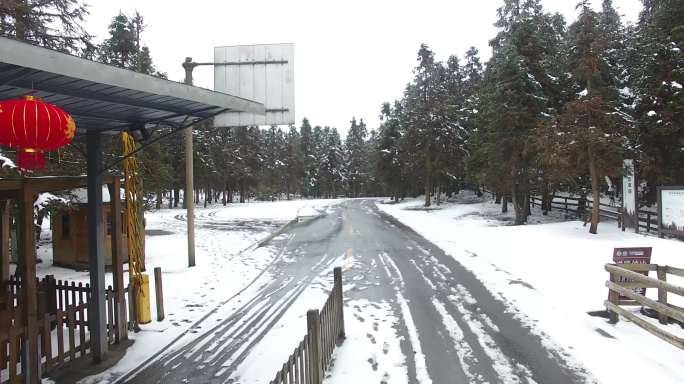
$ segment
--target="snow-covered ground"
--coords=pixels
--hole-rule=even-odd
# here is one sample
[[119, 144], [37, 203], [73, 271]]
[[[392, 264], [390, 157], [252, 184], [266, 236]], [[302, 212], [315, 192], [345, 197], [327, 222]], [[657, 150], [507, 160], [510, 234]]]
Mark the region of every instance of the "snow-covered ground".
[[[163, 273], [165, 320], [157, 323], [154, 313], [152, 323], [143, 326], [140, 333], [130, 333], [130, 338], [135, 340], [121, 361], [112, 368], [99, 375], [84, 379], [82, 383], [97, 383], [109, 381], [131, 370], [178, 337], [182, 343], [184, 335], [191, 337], [196, 331], [192, 325], [205, 316], [225, 316], [232, 310], [223, 304], [246, 287], [278, 256], [278, 250], [273, 247], [258, 248], [254, 245], [303, 212], [309, 216], [334, 202], [330, 200], [294, 200], [275, 202], [258, 202], [196, 209], [196, 267], [187, 268], [187, 252], [185, 211], [180, 209], [167, 209], [146, 213], [146, 265], [150, 272], [157, 266], [161, 267]], [[39, 276], [51, 274], [56, 278], [79, 282], [88, 282], [88, 273], [52, 266], [49, 223], [46, 219], [37, 257], [43, 260], [36, 269]], [[151, 278], [151, 306], [154, 311], [154, 284]], [[107, 273], [107, 284], [111, 284], [113, 278]], [[129, 279], [126, 272], [123, 280]]]
[[[684, 242], [619, 231], [615, 222], [600, 223], [598, 235], [591, 235], [580, 221], [561, 222], [559, 212], [543, 219], [537, 212], [529, 226], [509, 226], [511, 215], [501, 215], [499, 205], [464, 194], [454, 201], [428, 211], [421, 209], [422, 199], [408, 200], [398, 204], [377, 204], [380, 208], [440, 247], [477, 276], [516, 315], [542, 337], [551, 349], [564, 350], [570, 358], [584, 366], [600, 381], [606, 383], [684, 383], [684, 361], [681, 350], [659, 339], [624, 319], [616, 325], [609, 324], [605, 319], [589, 316], [586, 312], [601, 310], [608, 293], [605, 283], [608, 277], [603, 265], [612, 261], [613, 247], [653, 247], [652, 263], [684, 267]], [[684, 331], [678, 325], [668, 325], [667, 330], [684, 337]], [[682, 299], [671, 294], [670, 302], [683, 307]], [[684, 279], [670, 278], [671, 282], [684, 286]], [[657, 298], [657, 290], [649, 289], [648, 296]]]
[[[609, 325], [605, 319], [588, 316], [586, 312], [601, 310], [607, 293], [604, 283], [608, 276], [602, 266], [611, 260], [613, 247], [653, 246], [653, 263], [683, 266], [684, 243], [618, 231], [614, 222], [601, 223], [598, 235], [590, 235], [579, 221], [565, 222], [563, 213], [554, 212], [546, 218], [536, 213], [528, 226], [510, 227], [511, 215], [499, 215], [500, 206], [469, 195], [461, 195], [458, 199], [428, 211], [421, 209], [422, 200], [410, 200], [397, 204], [377, 204], [382, 210], [392, 215], [443, 249], [478, 277], [519, 318], [543, 338], [549, 349], [565, 351], [569, 361], [585, 367], [598, 381], [606, 383], [678, 383], [684, 381], [684, 363], [680, 351], [623, 319], [616, 325]], [[146, 214], [147, 230], [146, 245], [148, 269], [161, 265], [164, 277], [166, 320], [143, 326], [143, 332], [131, 335], [135, 342], [120, 362], [102, 374], [84, 379], [82, 383], [110, 382], [143, 362], [174, 340], [180, 345], [195, 339], [205, 324], [212, 324], [233, 314], [237, 305], [224, 305], [228, 299], [240, 293], [236, 300], [247, 300], [257, 294], [259, 284], [249, 285], [268, 265], [278, 258], [287, 263], [290, 256], [280, 253], [279, 247], [254, 247], [254, 245], [291, 219], [310, 216], [336, 202], [326, 200], [306, 201], [298, 200], [200, 208], [196, 210], [197, 268], [186, 268], [185, 210], [163, 210]], [[332, 366], [326, 374], [326, 383], [405, 383], [409, 364], [421, 375], [420, 357], [404, 356], [400, 343], [406, 343], [398, 330], [406, 313], [396, 314], [396, 304], [404, 300], [399, 291], [395, 301], [346, 298], [345, 313], [347, 340], [336, 349]], [[332, 268], [337, 265], [350, 272], [357, 268], [354, 253], [350, 250], [332, 261], [312, 280], [238, 367], [233, 377], [245, 384], [267, 383], [305, 334], [306, 310], [322, 306], [332, 284]], [[38, 256], [44, 260], [38, 269], [40, 275], [53, 274], [56, 278], [87, 282], [87, 273], [52, 266], [47, 227]], [[345, 292], [360, 288], [364, 282], [351, 279], [345, 281]], [[418, 332], [408, 329], [411, 344], [420, 346]], [[670, 325], [667, 330], [684, 335], [678, 326]], [[446, 312], [442, 317], [448, 330], [450, 317]], [[260, 279], [276, 279], [267, 272]], [[674, 303], [684, 305], [673, 295], [669, 295]], [[650, 288], [648, 296], [655, 297], [656, 291]], [[460, 335], [451, 334], [456, 343]]]

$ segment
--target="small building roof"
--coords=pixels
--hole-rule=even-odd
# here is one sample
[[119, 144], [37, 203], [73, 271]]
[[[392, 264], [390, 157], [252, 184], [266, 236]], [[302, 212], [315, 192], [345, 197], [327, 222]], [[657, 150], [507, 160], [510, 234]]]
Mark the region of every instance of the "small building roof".
[[0, 37], [0, 100], [31, 94], [62, 108], [73, 116], [76, 122], [78, 133], [91, 130], [102, 131], [120, 131], [147, 124], [157, 124], [180, 128], [197, 119], [209, 118], [225, 111], [235, 111], [265, 114], [264, 104], [255, 101], [176, 82], [92, 61], [14, 40]]

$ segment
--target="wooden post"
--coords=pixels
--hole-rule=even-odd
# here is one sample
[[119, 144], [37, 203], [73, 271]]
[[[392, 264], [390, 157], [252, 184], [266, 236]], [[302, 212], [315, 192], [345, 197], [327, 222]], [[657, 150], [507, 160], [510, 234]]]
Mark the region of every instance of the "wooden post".
[[[657, 278], [661, 281], [667, 281], [667, 266], [663, 266], [657, 265]], [[658, 289], [658, 302], [663, 303], [661, 304], [667, 305], [667, 291], [660, 286]], [[661, 312], [657, 312], [659, 313], [659, 322], [662, 324], [668, 324], [669, 319], [667, 315]]]
[[21, 292], [23, 308], [23, 318], [26, 332], [22, 340], [22, 371], [25, 383], [33, 384], [40, 382], [40, 365], [38, 345], [37, 300], [36, 269], [35, 237], [34, 226], [34, 210], [33, 206], [34, 194], [30, 188], [23, 188], [19, 202], [18, 227], [19, 233], [18, 244], [19, 256], [22, 260], [21, 278], [22, 286]]
[[164, 315], [163, 295], [162, 278], [161, 267], [154, 267], [155, 288], [155, 292], [157, 313], [157, 321], [160, 321], [164, 320], [165, 314]]
[[[609, 294], [608, 301], [616, 306], [619, 305], [619, 294], [613, 290], [609, 290]], [[619, 315], [615, 312], [607, 308], [610, 323], [615, 324], [619, 321]], [[616, 283], [618, 278], [612, 273], [610, 273], [610, 282]]]
[[121, 215], [122, 209], [120, 195], [120, 186], [121, 182], [119, 177], [115, 176], [109, 186], [111, 206], [112, 227], [111, 234], [112, 269], [115, 310], [114, 319], [116, 330], [115, 334], [118, 341], [127, 339], [127, 326], [125, 323], [125, 310], [123, 270], [122, 240], [123, 242]]
[[4, 283], [9, 280], [10, 256], [9, 243], [10, 229], [9, 200], [0, 201], [0, 283]]
[[318, 310], [309, 310], [307, 313], [307, 328], [310, 342], [309, 359], [311, 383], [314, 384], [322, 384], [323, 375], [321, 362], [320, 317]]
[[343, 308], [344, 304], [343, 297], [343, 290], [342, 271], [341, 267], [334, 267], [334, 285], [337, 304], [338, 309], [339, 313], [335, 314], [338, 318], [340, 325], [340, 330], [337, 336], [339, 339], [343, 339], [346, 337], [344, 321], [344, 312]]

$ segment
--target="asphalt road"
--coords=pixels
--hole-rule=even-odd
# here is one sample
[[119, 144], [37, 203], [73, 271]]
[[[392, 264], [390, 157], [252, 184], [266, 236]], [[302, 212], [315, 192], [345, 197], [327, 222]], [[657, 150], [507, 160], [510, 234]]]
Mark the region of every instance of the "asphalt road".
[[[262, 285], [255, 296], [241, 304], [234, 315], [208, 327], [187, 345], [177, 347], [131, 377], [127, 383], [223, 383], [235, 375], [237, 367], [316, 277], [342, 255], [353, 257], [354, 267], [345, 272], [345, 280], [353, 281], [356, 288], [344, 293], [348, 298], [389, 302], [400, 323], [397, 329], [408, 372], [407, 383], [418, 383], [429, 377], [434, 384], [459, 383], [585, 383], [584, 373], [570, 368], [561, 354], [546, 348], [541, 340], [485, 288], [479, 280], [451, 257], [413, 231], [379, 210], [371, 200], [348, 200], [336, 206], [325, 216], [291, 227], [288, 240], [277, 240], [269, 246], [282, 248], [285, 257], [269, 267], [268, 278], [254, 283]], [[345, 316], [365, 316], [360, 308], [346, 308]], [[416, 358], [416, 352], [422, 352], [423, 358]], [[458, 241], [458, 233], [454, 233], [454, 241]]]

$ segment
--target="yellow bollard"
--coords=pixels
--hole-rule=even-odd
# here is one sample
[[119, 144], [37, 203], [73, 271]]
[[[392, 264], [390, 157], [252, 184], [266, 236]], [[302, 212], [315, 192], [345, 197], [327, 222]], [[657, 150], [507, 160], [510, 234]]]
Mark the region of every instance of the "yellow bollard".
[[141, 278], [142, 282], [136, 299], [137, 309], [137, 317], [138, 323], [142, 324], [146, 324], [151, 322], [150, 298], [149, 285], [149, 275], [145, 273], [141, 273]]

